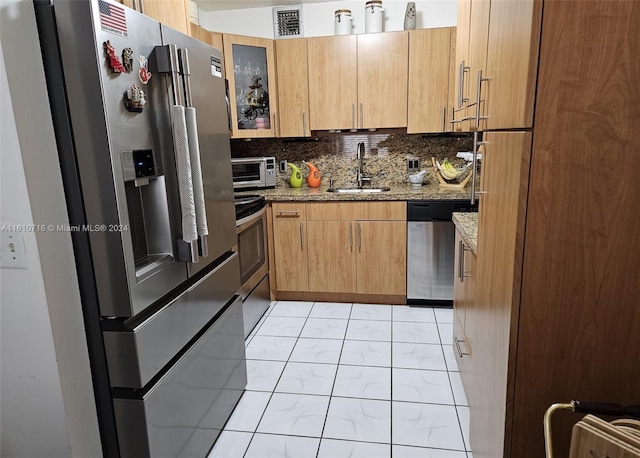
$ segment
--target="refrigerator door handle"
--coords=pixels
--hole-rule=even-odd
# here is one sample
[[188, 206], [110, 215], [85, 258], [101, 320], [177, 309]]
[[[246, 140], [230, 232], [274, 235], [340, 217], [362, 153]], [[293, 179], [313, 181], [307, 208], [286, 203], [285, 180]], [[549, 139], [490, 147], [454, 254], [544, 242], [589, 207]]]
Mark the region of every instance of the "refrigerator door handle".
[[204, 257], [208, 257], [208, 248], [207, 239], [208, 233], [207, 220], [201, 163], [200, 150], [199, 146], [196, 110], [193, 106], [191, 91], [190, 76], [189, 54], [187, 48], [178, 49], [178, 55], [183, 83], [186, 106], [185, 110], [188, 141], [192, 179], [192, 187], [194, 198], [198, 239], [199, 256]]
[[189, 148], [189, 137], [187, 129], [186, 109], [182, 104], [182, 93], [180, 89], [182, 85], [178, 74], [180, 69], [177, 45], [170, 44], [163, 46], [155, 46], [154, 51], [156, 72], [170, 74], [173, 99], [173, 104], [170, 110], [175, 159], [181, 212], [181, 220], [182, 238], [177, 241], [177, 261], [196, 263], [199, 259], [197, 244], [197, 225], [195, 201], [192, 183], [193, 178]]

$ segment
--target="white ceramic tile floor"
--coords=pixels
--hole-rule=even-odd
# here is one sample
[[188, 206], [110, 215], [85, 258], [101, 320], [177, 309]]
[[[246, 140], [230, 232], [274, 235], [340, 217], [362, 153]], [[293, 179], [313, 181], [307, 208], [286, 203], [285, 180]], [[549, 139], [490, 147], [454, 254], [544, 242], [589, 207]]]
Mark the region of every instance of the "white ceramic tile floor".
[[451, 344], [453, 310], [382, 305], [278, 301], [273, 304], [246, 340], [248, 379], [247, 389], [210, 454], [209, 458], [453, 458], [472, 458], [468, 443], [469, 410]]

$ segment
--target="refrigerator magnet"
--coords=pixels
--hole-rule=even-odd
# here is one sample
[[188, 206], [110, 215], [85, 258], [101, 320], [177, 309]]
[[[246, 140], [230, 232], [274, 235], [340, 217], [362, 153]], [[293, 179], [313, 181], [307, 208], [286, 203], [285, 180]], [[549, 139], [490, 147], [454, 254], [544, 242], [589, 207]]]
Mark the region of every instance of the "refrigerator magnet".
[[105, 49], [107, 54], [108, 62], [110, 67], [114, 73], [121, 73], [126, 71], [126, 70], [119, 58], [116, 54], [115, 48], [111, 44], [108, 39], [104, 44]]
[[133, 69], [133, 50], [128, 47], [123, 49], [122, 55], [123, 65], [127, 73], [130, 73]]
[[140, 67], [139, 72], [139, 78], [142, 83], [143, 84], [147, 84], [152, 75], [150, 71], [149, 73], [148, 66], [148, 61], [146, 57], [142, 55], [140, 55], [138, 59], [139, 67]]
[[124, 104], [126, 109], [130, 112], [141, 113], [143, 109], [147, 102], [146, 100], [146, 96], [143, 90], [134, 84], [124, 93]]

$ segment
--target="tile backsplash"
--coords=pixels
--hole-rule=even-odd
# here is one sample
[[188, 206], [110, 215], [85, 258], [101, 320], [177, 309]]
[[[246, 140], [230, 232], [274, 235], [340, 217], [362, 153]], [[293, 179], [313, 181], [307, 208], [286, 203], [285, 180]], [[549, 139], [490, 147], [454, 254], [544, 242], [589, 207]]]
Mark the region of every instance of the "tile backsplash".
[[[231, 157], [275, 156], [277, 161], [285, 160], [298, 166], [305, 177], [309, 172], [303, 161], [311, 162], [322, 172], [323, 184], [328, 184], [330, 179], [335, 181], [336, 186], [355, 186], [356, 167], [356, 147], [359, 142], [365, 142], [364, 174], [372, 177], [372, 186], [390, 186], [408, 183], [407, 158], [420, 158], [420, 170], [427, 169], [426, 182], [431, 183], [437, 182], [431, 163], [431, 157], [441, 161], [446, 157], [456, 166], [462, 166], [466, 161], [455, 157], [458, 151], [471, 151], [473, 142], [471, 137], [424, 137], [420, 135], [377, 133], [357, 133], [337, 133], [309, 139], [275, 139], [231, 140]], [[288, 173], [278, 175], [278, 186], [287, 186]]]

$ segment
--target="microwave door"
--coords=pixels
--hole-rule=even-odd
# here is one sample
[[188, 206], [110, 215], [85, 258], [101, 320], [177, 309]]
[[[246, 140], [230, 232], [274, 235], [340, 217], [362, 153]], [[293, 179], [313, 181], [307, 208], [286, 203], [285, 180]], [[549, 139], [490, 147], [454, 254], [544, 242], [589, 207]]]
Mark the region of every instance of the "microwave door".
[[235, 188], [258, 187], [264, 185], [262, 177], [264, 176], [264, 161], [238, 161], [232, 163], [233, 177], [233, 183]]

